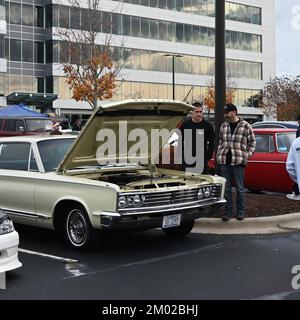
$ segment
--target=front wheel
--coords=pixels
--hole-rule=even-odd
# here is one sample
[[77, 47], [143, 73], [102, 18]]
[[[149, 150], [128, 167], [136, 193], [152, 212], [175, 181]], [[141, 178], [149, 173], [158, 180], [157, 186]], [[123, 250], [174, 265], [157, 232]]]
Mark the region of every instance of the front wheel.
[[183, 222], [180, 226], [168, 228], [162, 228], [163, 232], [169, 237], [183, 237], [189, 234], [193, 228], [194, 226], [194, 220], [186, 222]]
[[65, 232], [66, 238], [70, 246], [76, 249], [83, 250], [87, 250], [92, 248], [95, 242], [95, 231], [91, 225], [91, 224], [84, 209], [79, 206], [75, 207], [69, 209], [66, 216], [65, 221]]

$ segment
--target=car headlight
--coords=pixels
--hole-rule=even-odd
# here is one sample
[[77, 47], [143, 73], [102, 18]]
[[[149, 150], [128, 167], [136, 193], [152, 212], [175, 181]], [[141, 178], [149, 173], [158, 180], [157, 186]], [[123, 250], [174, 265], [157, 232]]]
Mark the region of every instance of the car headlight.
[[204, 194], [205, 198], [207, 198], [211, 196], [211, 192], [212, 193], [210, 188], [206, 188]]
[[143, 196], [138, 195], [134, 195], [136, 196], [133, 196], [131, 200], [133, 205], [133, 206], [137, 207], [142, 205], [144, 202], [145, 197], [142, 195]]
[[198, 195], [197, 195], [199, 200], [202, 200], [204, 198], [204, 194], [202, 189], [200, 188], [198, 191]]
[[118, 207], [120, 208], [124, 208], [126, 207], [128, 202], [127, 203], [127, 199], [126, 196], [120, 196], [118, 200]]
[[6, 234], [14, 231], [14, 228], [12, 220], [0, 209], [0, 235], [2, 234]]

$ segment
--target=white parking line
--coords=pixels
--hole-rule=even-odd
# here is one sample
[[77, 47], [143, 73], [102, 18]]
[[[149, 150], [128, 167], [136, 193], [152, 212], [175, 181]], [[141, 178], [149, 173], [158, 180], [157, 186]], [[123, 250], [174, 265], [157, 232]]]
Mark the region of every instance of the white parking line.
[[20, 248], [19, 247], [19, 252], [30, 254], [32, 255], [36, 255], [51, 259], [65, 263], [78, 263], [78, 260], [71, 259], [57, 256], [52, 255], [39, 252], [28, 250]]

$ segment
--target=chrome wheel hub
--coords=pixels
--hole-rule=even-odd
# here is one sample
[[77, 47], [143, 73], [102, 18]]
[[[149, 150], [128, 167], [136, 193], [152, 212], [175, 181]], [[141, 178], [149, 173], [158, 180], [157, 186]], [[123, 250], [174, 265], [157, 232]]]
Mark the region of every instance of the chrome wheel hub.
[[87, 228], [86, 221], [81, 211], [80, 211], [76, 209], [71, 211], [68, 217], [67, 224], [67, 229], [68, 235], [70, 239], [75, 245], [79, 245], [83, 244], [86, 240], [87, 236]]

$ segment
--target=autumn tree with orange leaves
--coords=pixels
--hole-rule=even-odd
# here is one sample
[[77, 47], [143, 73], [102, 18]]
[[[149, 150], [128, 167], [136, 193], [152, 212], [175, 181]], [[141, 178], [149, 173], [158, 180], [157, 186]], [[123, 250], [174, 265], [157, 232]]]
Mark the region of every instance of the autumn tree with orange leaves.
[[[204, 105], [207, 107], [208, 111], [209, 114], [211, 110], [215, 110], [215, 84], [214, 79], [211, 79], [211, 80], [208, 84], [203, 101]], [[228, 78], [227, 77], [226, 94], [226, 103], [233, 103], [236, 93], [236, 85], [232, 79]]]
[[[86, 101], [94, 110], [97, 106], [97, 101], [102, 100], [111, 99], [116, 87], [117, 75], [121, 70], [124, 62], [112, 60], [112, 56], [111, 37], [112, 39], [110, 13], [99, 14], [101, 0], [87, 0], [87, 7], [85, 11], [85, 25], [79, 30], [63, 27], [58, 27], [55, 35], [60, 39], [61, 47], [65, 49], [66, 62], [63, 63], [63, 70], [66, 77], [66, 81], [72, 91], [72, 97], [77, 101]], [[79, 0], [67, 0], [69, 7], [73, 10], [80, 10], [81, 6]], [[102, 30], [101, 35], [98, 30]]]

